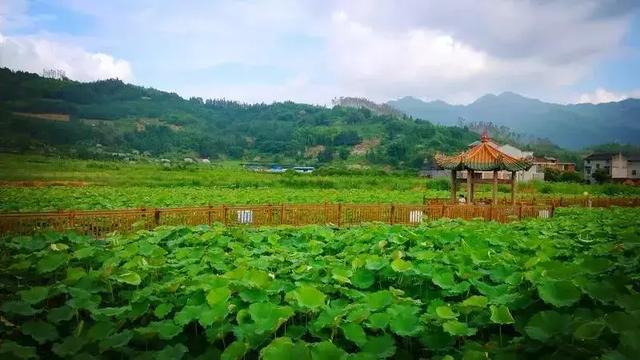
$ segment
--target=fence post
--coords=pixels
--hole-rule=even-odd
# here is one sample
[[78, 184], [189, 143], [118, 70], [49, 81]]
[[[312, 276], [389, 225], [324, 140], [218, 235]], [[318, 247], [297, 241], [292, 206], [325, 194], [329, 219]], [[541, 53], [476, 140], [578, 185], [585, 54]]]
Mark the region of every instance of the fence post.
[[441, 214], [440, 218], [444, 218], [445, 214], [445, 204], [443, 203], [442, 205]]
[[280, 215], [280, 224], [282, 225], [284, 223], [285, 209], [285, 205], [283, 204], [281, 204]]
[[341, 225], [342, 206], [342, 204], [340, 203], [338, 203], [338, 209], [337, 224], [339, 228]]
[[521, 202], [518, 210], [518, 219], [521, 220], [522, 220], [522, 209], [523, 205]]
[[324, 223], [325, 224], [329, 223], [328, 222], [329, 217], [328, 206], [326, 199], [323, 204]]
[[210, 204], [209, 203], [207, 213], [208, 225], [210, 226], [212, 223], [212, 205]]
[[228, 222], [227, 215], [227, 207], [224, 205], [222, 205], [223, 215], [223, 222], [226, 226]]
[[488, 219], [489, 221], [493, 220], [494, 206], [493, 201], [490, 206], [489, 213], [489, 219]]
[[394, 224], [395, 210], [395, 205], [393, 204], [391, 204], [390, 213], [390, 217], [389, 222], [392, 226]]
[[160, 223], [160, 211], [157, 207], [154, 211], [154, 222], [157, 227]]

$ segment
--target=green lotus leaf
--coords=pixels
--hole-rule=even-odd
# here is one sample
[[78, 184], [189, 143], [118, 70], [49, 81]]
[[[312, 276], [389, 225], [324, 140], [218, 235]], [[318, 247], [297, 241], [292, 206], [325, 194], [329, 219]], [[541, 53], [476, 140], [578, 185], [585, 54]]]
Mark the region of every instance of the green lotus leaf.
[[442, 325], [445, 332], [449, 333], [450, 335], [457, 336], [471, 336], [476, 333], [477, 329], [468, 327], [467, 323], [458, 322], [460, 321], [451, 320], [446, 322]]
[[375, 311], [380, 310], [390, 305], [393, 300], [393, 294], [388, 290], [381, 290], [376, 292], [370, 293], [366, 295], [364, 300], [370, 311]]
[[582, 269], [586, 272], [590, 274], [599, 274], [609, 270], [612, 266], [612, 262], [606, 258], [596, 257], [588, 256], [590, 257], [585, 257], [580, 265]]
[[54, 251], [63, 251], [69, 249], [69, 246], [65, 244], [61, 243], [52, 243], [54, 244], [50, 244], [49, 248]]
[[20, 296], [22, 300], [30, 304], [36, 304], [47, 298], [49, 291], [49, 287], [40, 286], [37, 286], [29, 288], [31, 289], [18, 291], [18, 295]]
[[349, 323], [341, 326], [341, 328], [346, 339], [351, 341], [360, 346], [364, 345], [367, 341], [367, 338], [365, 332], [359, 324]]
[[68, 257], [66, 254], [57, 252], [55, 253], [50, 253], [45, 256], [38, 261], [36, 265], [36, 270], [41, 274], [50, 272], [55, 270], [67, 262]]
[[457, 318], [458, 314], [453, 311], [450, 306], [438, 306], [435, 311], [438, 317], [442, 319], [453, 319]]
[[392, 331], [401, 336], [414, 336], [422, 330], [422, 326], [420, 322], [419, 312], [419, 308], [415, 306], [407, 305], [394, 304], [387, 309], [387, 313], [389, 314], [389, 325]]
[[369, 270], [373, 270], [376, 271], [381, 269], [388, 265], [388, 261], [385, 259], [381, 258], [377, 255], [369, 255], [366, 257], [365, 264], [365, 268]]
[[351, 281], [353, 285], [361, 289], [366, 289], [373, 285], [375, 281], [375, 273], [369, 270], [361, 268], [361, 269], [356, 270], [351, 278]]
[[208, 293], [206, 298], [209, 305], [213, 306], [213, 305], [226, 303], [226, 302], [229, 298], [231, 294], [231, 292], [228, 287], [219, 287], [221, 288], [217, 288], [213, 289]]
[[173, 308], [173, 304], [169, 303], [162, 303], [155, 308], [154, 313], [154, 314], [157, 318], [161, 319], [165, 317], [171, 312]]
[[121, 274], [116, 277], [116, 280], [123, 283], [136, 286], [140, 284], [142, 280], [139, 274], [135, 272], [127, 272]]
[[259, 333], [266, 332], [274, 332], [295, 313], [292, 308], [287, 306], [280, 306], [270, 303], [256, 303], [249, 306], [249, 312], [257, 327]]
[[0, 354], [8, 354], [15, 358], [20, 359], [34, 359], [38, 358], [35, 347], [21, 345], [13, 341], [7, 339], [3, 339], [0, 343]]
[[220, 360], [238, 360], [243, 358], [246, 353], [249, 349], [249, 346], [245, 343], [241, 341], [235, 341], [228, 346], [227, 346], [221, 355]]
[[485, 308], [488, 303], [488, 298], [484, 296], [475, 295], [466, 299], [462, 302], [462, 306], [466, 307]]
[[199, 319], [200, 314], [204, 311], [207, 307], [203, 305], [186, 305], [181, 310], [176, 313], [174, 317], [174, 321], [177, 325], [184, 326], [195, 320]]
[[511, 314], [508, 307], [501, 305], [498, 306], [492, 305], [490, 307], [491, 315], [490, 319], [493, 323], [502, 324], [514, 324], [514, 319]]
[[67, 321], [71, 319], [75, 313], [73, 308], [66, 305], [57, 308], [53, 308], [48, 311], [47, 315], [47, 319], [49, 322], [58, 323], [62, 321]]
[[369, 309], [363, 306], [359, 306], [349, 312], [348, 317], [347, 315], [346, 321], [354, 323], [360, 323], [365, 320], [370, 316], [370, 312]]
[[574, 331], [573, 335], [576, 339], [581, 340], [592, 340], [598, 338], [602, 332], [605, 327], [605, 323], [601, 321], [589, 321], [578, 326]]
[[132, 310], [131, 306], [127, 305], [128, 306], [116, 307], [105, 307], [93, 310], [92, 313], [94, 315], [112, 317], [117, 317], [121, 315], [129, 312]]
[[133, 336], [133, 332], [129, 330], [124, 330], [121, 332], [116, 334], [102, 340], [99, 344], [99, 348], [101, 353], [105, 352], [107, 350], [120, 348], [128, 344]]
[[362, 348], [363, 352], [372, 354], [379, 358], [387, 358], [391, 357], [395, 354], [396, 350], [395, 342], [393, 338], [387, 334], [379, 336], [369, 337], [368, 341]]
[[345, 283], [350, 285], [351, 281], [350, 279], [353, 274], [353, 272], [349, 269], [345, 267], [341, 266], [339, 267], [335, 267], [331, 269], [332, 278], [340, 283], [345, 284]]
[[578, 301], [582, 295], [580, 291], [571, 281], [546, 281], [539, 285], [538, 286], [538, 292], [541, 298], [546, 302], [555, 306], [568, 306]]
[[303, 342], [298, 342], [294, 343], [289, 337], [280, 337], [270, 341], [272, 342], [260, 351], [260, 358], [264, 360], [306, 360], [310, 358], [310, 355], [308, 350]]
[[97, 250], [95, 247], [91, 246], [86, 246], [86, 247], [79, 249], [74, 252], [73, 253], [73, 257], [80, 260], [93, 256]]
[[387, 326], [389, 322], [389, 316], [386, 312], [384, 313], [375, 313], [369, 316], [368, 321], [366, 325], [371, 328], [376, 329], [385, 329]]
[[592, 298], [601, 302], [606, 303], [611, 302], [619, 298], [618, 291], [614, 285], [607, 281], [597, 282], [587, 280], [580, 283], [581, 288]]
[[566, 334], [568, 330], [571, 319], [569, 315], [561, 314], [555, 311], [543, 311], [536, 314], [530, 319], [525, 327], [525, 332], [532, 338], [544, 342], [555, 336]]
[[322, 341], [324, 342], [316, 343], [310, 346], [311, 354], [311, 359], [316, 360], [335, 360], [346, 359], [348, 355], [347, 352], [328, 341]]
[[304, 285], [291, 292], [292, 297], [296, 300], [297, 304], [301, 307], [306, 308], [313, 310], [319, 309], [325, 305], [326, 295], [314, 287], [308, 285]]
[[412, 269], [412, 265], [410, 261], [406, 261], [400, 258], [397, 258], [391, 262], [391, 267], [394, 271], [399, 272], [404, 272], [408, 271]]
[[628, 311], [631, 312], [640, 310], [640, 294], [636, 293], [635, 294], [631, 294], [620, 296], [615, 300], [616, 304]]
[[217, 322], [221, 321], [228, 315], [229, 311], [229, 307], [224, 303], [218, 304], [208, 307], [203, 305], [203, 309], [198, 319], [199, 324], [204, 327], [208, 327]]
[[147, 327], [151, 331], [158, 334], [160, 339], [165, 340], [169, 340], [176, 336], [182, 332], [182, 326], [178, 326], [171, 320], [164, 320], [162, 321], [151, 322]]
[[242, 300], [248, 303], [263, 302], [269, 301], [268, 300], [267, 292], [263, 289], [257, 288], [250, 288], [240, 291], [238, 294]]
[[176, 344], [174, 345], [169, 345], [165, 346], [162, 350], [155, 352], [153, 358], [159, 360], [178, 360], [182, 358], [188, 351], [188, 349], [185, 345], [181, 344]]
[[55, 327], [47, 322], [37, 320], [35, 321], [29, 321], [21, 325], [21, 332], [26, 335], [30, 336], [40, 344], [43, 344], [55, 340], [59, 337], [58, 333]]
[[20, 315], [25, 316], [30, 316], [40, 312], [40, 310], [32, 308], [30, 304], [26, 302], [22, 301], [8, 301], [3, 303], [0, 309], [3, 312], [7, 313]]
[[444, 349], [450, 347], [455, 342], [455, 338], [449, 334], [445, 332], [440, 328], [435, 328], [431, 327], [426, 330], [420, 337], [420, 342], [430, 349]]
[[85, 337], [68, 336], [61, 343], [57, 343], [53, 345], [52, 349], [54, 353], [63, 358], [67, 358], [80, 352], [81, 349], [87, 344], [89, 339]]
[[432, 277], [432, 282], [436, 285], [443, 289], [449, 289], [454, 288], [456, 284], [453, 272], [446, 269], [439, 269], [439, 271], [434, 273]]
[[108, 337], [118, 329], [115, 323], [108, 321], [99, 321], [94, 323], [91, 327], [87, 333], [87, 338], [94, 341], [98, 341]]
[[632, 331], [638, 327], [638, 323], [636, 319], [630, 314], [618, 311], [606, 315], [606, 322], [609, 327], [613, 332], [618, 333], [623, 333]]

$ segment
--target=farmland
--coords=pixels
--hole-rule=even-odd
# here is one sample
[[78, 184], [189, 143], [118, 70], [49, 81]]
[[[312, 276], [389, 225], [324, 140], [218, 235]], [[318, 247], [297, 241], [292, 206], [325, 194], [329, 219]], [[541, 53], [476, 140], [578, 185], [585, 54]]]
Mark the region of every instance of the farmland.
[[220, 227], [165, 227], [129, 235], [114, 235], [101, 242], [71, 234], [54, 233], [8, 238], [0, 244], [2, 340], [0, 354], [22, 358], [59, 356], [167, 359], [179, 358], [188, 353], [189, 358], [263, 359], [296, 359], [450, 358], [633, 358], [638, 352], [640, 297], [638, 283], [640, 248], [640, 212], [636, 209], [559, 209], [556, 218], [508, 224], [441, 220], [413, 228], [373, 224], [343, 229], [322, 227], [245, 229]]
[[[259, 204], [340, 202], [345, 203], [401, 203], [412, 204], [421, 203], [424, 195], [429, 198], [447, 197], [449, 184], [446, 180], [427, 180], [419, 178], [413, 173], [386, 173], [381, 170], [326, 170], [311, 174], [269, 174], [246, 171], [237, 163], [227, 162], [211, 165], [176, 166], [167, 168], [155, 163], [142, 163], [132, 164], [120, 161], [90, 161], [38, 156], [0, 155], [0, 211], [31, 211], [69, 209], [110, 209], [140, 207], [167, 207], [215, 204]], [[572, 183], [531, 183], [518, 185], [518, 192], [524, 196], [569, 196], [580, 195], [585, 191], [596, 196], [640, 195], [640, 188], [612, 185], [591, 186]], [[480, 189], [480, 196], [489, 196], [490, 190], [488, 186]], [[500, 186], [499, 196], [508, 196], [508, 188]]]

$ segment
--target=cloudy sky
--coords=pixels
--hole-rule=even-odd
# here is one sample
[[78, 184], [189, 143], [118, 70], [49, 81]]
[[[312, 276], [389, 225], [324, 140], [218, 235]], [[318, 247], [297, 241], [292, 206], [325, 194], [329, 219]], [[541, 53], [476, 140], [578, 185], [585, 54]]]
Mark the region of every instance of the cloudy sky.
[[41, 73], [43, 68], [63, 69], [70, 78], [85, 81], [115, 77], [137, 84], [176, 92], [184, 97], [224, 98], [250, 102], [268, 102], [284, 100], [323, 104], [338, 96], [362, 96], [377, 101], [385, 101], [409, 95], [426, 100], [440, 99], [453, 103], [468, 103], [484, 94], [512, 91], [544, 100], [563, 103], [616, 101], [629, 97], [640, 97], [640, 0], [462, 0], [442, 1], [438, 0], [250, 1], [67, 0], [49, 1], [0, 0], [0, 66]]

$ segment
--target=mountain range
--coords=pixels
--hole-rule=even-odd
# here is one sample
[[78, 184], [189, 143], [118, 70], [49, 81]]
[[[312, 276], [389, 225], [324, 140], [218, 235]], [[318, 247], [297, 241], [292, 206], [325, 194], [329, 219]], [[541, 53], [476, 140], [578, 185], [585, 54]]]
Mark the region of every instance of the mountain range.
[[622, 101], [598, 104], [575, 104], [565, 105], [545, 102], [535, 99], [528, 98], [512, 92], [505, 92], [499, 95], [488, 94], [467, 105], [452, 105], [440, 100], [426, 102], [417, 98], [409, 96], [396, 100], [387, 102], [388, 105], [413, 117], [444, 125], [461, 125], [481, 122], [508, 127], [517, 132], [533, 138], [544, 138], [565, 148], [576, 149], [604, 143], [617, 143], [640, 144], [640, 99], [627, 99]]

